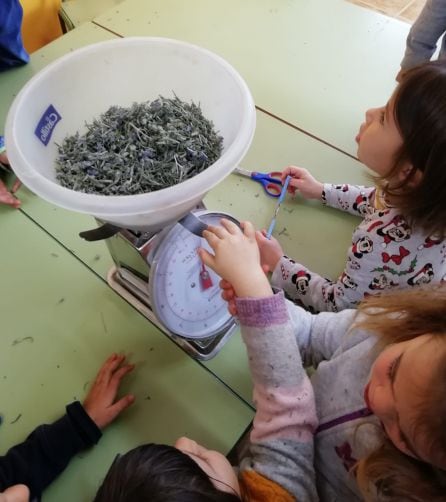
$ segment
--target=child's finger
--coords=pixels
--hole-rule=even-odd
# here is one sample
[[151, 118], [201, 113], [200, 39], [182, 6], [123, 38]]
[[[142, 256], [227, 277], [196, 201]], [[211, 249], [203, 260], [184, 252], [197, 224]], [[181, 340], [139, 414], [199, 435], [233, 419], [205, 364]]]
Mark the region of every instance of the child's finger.
[[20, 201], [13, 196], [13, 195], [8, 192], [0, 192], [0, 203], [1, 203], [12, 206], [12, 207], [16, 207], [20, 206]]
[[225, 279], [221, 279], [219, 285], [221, 289], [233, 289], [232, 284], [228, 281]]
[[290, 174], [291, 174], [291, 166], [288, 166], [282, 170], [281, 174], [281, 178], [284, 179]]
[[215, 250], [215, 248], [220, 240], [220, 238], [214, 233], [208, 230], [204, 230], [202, 234], [203, 238], [205, 238], [208, 243], [211, 247], [211, 248]]
[[298, 172], [298, 168], [294, 166], [288, 166], [283, 170], [281, 174], [281, 178], [282, 184], [283, 184], [288, 175], [295, 177], [297, 172]]
[[250, 221], [245, 221], [244, 224], [243, 228], [245, 236], [249, 238], [251, 238], [255, 236], [255, 229], [253, 225]]
[[[225, 228], [221, 226], [215, 226], [209, 225], [207, 230], [211, 232], [219, 238], [222, 239], [226, 236], [226, 232], [227, 233]], [[204, 231], [203, 234], [204, 236]]]
[[134, 403], [135, 399], [136, 398], [132, 395], [130, 394], [125, 396], [119, 400], [111, 406], [108, 409], [110, 417], [110, 421], [109, 423], [115, 419], [118, 415], [132, 404]]
[[222, 290], [221, 296], [224, 300], [228, 302], [234, 298], [235, 294], [233, 290], [224, 290], [223, 292]]
[[20, 180], [18, 179], [16, 179], [13, 185], [11, 192], [13, 194], [18, 191], [22, 184]]
[[110, 385], [113, 391], [116, 392], [121, 382], [121, 381], [124, 377], [126, 375], [134, 369], [134, 365], [127, 365], [121, 367], [114, 372], [112, 376], [110, 381]]
[[1, 195], [0, 197], [0, 202], [1, 202], [13, 208], [18, 208], [22, 205], [21, 204], [20, 200], [12, 196], [6, 200], [1, 200]]
[[293, 193], [295, 193], [299, 188], [299, 184], [300, 184], [302, 180], [298, 179], [291, 179], [291, 180], [288, 186], [288, 191], [290, 191]]
[[104, 373], [106, 377], [111, 378], [113, 374], [119, 367], [124, 361], [125, 363], [126, 356], [122, 354], [115, 354], [115, 357], [108, 360], [104, 366]]
[[265, 264], [264, 263], [261, 267], [265, 274], [268, 274], [270, 272], [270, 268], [269, 265]]
[[223, 227], [230, 233], [233, 234], [237, 234], [240, 232], [240, 228], [233, 222], [227, 219], [221, 219], [220, 222]]
[[268, 240], [266, 236], [267, 234], [266, 230], [263, 229], [262, 231], [257, 231], [256, 230], [255, 235], [257, 242], [261, 243]]
[[236, 316], [238, 312], [237, 311], [236, 304], [235, 306], [235, 301], [231, 301], [229, 302], [228, 303], [228, 310], [229, 312], [232, 316]]
[[106, 368], [109, 363], [116, 357], [116, 353], [112, 353], [106, 360], [102, 365], [96, 375], [93, 385], [97, 384], [104, 380], [104, 376], [106, 372]]
[[[213, 255], [206, 250], [202, 248], [199, 248], [198, 251], [199, 256], [204, 265], [208, 266], [213, 269], [214, 269], [215, 265], [215, 259], [214, 255]], [[205, 235], [206, 241], [207, 239], [212, 248], [214, 246], [209, 241]], [[206, 230], [203, 234], [203, 237], [206, 232]]]
[[110, 355], [104, 363], [100, 369], [95, 380], [95, 383], [99, 384], [104, 382], [108, 383], [111, 377], [113, 372], [118, 368], [125, 358], [125, 356], [114, 353], [114, 354]]

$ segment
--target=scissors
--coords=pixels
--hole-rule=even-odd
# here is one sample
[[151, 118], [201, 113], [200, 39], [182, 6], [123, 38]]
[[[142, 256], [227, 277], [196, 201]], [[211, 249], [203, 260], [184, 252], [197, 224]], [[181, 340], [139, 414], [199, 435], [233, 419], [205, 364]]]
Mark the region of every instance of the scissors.
[[263, 187], [264, 191], [270, 196], [276, 198], [280, 196], [282, 188], [282, 184], [281, 177], [282, 173], [278, 172], [262, 173], [253, 171], [249, 171], [242, 168], [236, 167], [233, 172], [249, 178], [260, 183]]

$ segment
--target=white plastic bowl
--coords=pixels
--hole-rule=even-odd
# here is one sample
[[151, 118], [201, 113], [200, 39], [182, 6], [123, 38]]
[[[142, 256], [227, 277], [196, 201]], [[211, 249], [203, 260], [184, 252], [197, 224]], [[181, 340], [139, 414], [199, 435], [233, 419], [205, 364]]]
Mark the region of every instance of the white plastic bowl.
[[[114, 40], [96, 44], [71, 52], [46, 67], [29, 81], [14, 100], [7, 117], [5, 140], [11, 165], [22, 182], [35, 193], [53, 204], [72, 210], [89, 214], [122, 227], [145, 230], [156, 230], [180, 218], [200, 202], [207, 192], [233, 170], [244, 156], [252, 140], [255, 128], [255, 107], [250, 91], [241, 76], [222, 58], [205, 49], [181, 41], [159, 38], [136, 37]], [[192, 178], [174, 186], [151, 193], [128, 196], [105, 196], [81, 193], [60, 186], [55, 178], [56, 143], [60, 144], [66, 135], [85, 131], [85, 122], [90, 122], [113, 105], [129, 106], [133, 103], [156, 99], [160, 95], [173, 98], [173, 93], [186, 102], [200, 103], [204, 116], [213, 121], [216, 129], [224, 138], [222, 156], [206, 170]]]

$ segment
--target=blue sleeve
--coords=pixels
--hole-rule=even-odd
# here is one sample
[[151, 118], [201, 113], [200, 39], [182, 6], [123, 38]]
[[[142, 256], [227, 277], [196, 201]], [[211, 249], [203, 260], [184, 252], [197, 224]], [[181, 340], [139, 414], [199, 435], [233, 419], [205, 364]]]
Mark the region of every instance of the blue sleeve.
[[11, 448], [4, 456], [0, 456], [0, 492], [15, 484], [25, 484], [30, 489], [31, 499], [40, 497], [43, 490], [65, 469], [72, 457], [80, 451], [97, 443], [102, 434], [96, 425], [90, 418], [80, 403], [77, 401], [67, 406], [66, 413], [62, 418], [49, 425], [41, 425], [32, 432], [25, 441]]
[[23, 10], [18, 0], [1, 0], [0, 5], [0, 71], [29, 62], [29, 57], [23, 46], [21, 33], [21, 29], [23, 14]]

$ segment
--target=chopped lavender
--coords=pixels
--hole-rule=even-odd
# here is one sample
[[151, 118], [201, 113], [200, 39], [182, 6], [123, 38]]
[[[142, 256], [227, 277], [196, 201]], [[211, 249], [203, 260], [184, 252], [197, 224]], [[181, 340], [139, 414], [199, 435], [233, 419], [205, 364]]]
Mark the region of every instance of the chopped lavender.
[[105, 195], [132, 195], [151, 192], [177, 184], [198, 174], [215, 162], [221, 155], [223, 138], [216, 133], [213, 123], [204, 117], [199, 105], [185, 103], [176, 96], [172, 99], [161, 97], [151, 102], [135, 103], [129, 108], [113, 106], [90, 124], [86, 124], [87, 132], [82, 135], [78, 133], [66, 137], [58, 148], [59, 155], [56, 161], [56, 177], [60, 184], [67, 188], [86, 193]]

